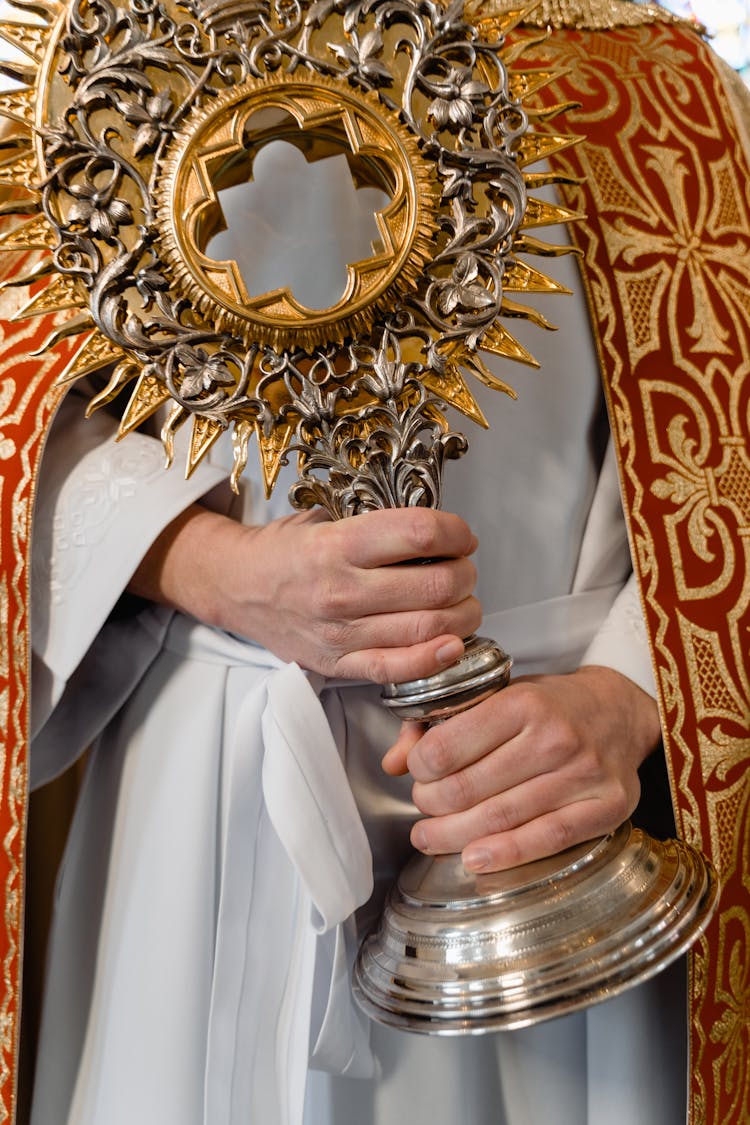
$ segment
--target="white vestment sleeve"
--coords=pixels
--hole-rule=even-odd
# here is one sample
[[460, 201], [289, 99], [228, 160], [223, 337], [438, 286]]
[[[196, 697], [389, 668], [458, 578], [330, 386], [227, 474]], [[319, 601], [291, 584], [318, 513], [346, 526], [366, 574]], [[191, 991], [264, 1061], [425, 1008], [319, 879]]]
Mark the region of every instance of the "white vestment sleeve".
[[645, 623], [639, 597], [636, 578], [633, 573], [612, 606], [606, 618], [589, 645], [581, 661], [582, 665], [603, 665], [622, 673], [653, 697], [657, 694]]
[[116, 421], [100, 412], [85, 420], [82, 397], [72, 393], [61, 405], [45, 450], [35, 511], [32, 559], [31, 600], [33, 677], [31, 729], [36, 734], [59, 701], [65, 685], [88, 652], [133, 573], [155, 538], [178, 514], [226, 478], [224, 471], [209, 465], [200, 465], [188, 482], [177, 467], [165, 472], [161, 441], [139, 433], [129, 434], [122, 443], [114, 443]]
[[[610, 437], [582, 541], [573, 587], [574, 593], [601, 588], [611, 580], [612, 574], [622, 567], [622, 554], [627, 547], [614, 448]], [[621, 672], [649, 694], [655, 697], [656, 689], [646, 627], [640, 602], [636, 577], [632, 572], [580, 659], [580, 665], [602, 665]]]

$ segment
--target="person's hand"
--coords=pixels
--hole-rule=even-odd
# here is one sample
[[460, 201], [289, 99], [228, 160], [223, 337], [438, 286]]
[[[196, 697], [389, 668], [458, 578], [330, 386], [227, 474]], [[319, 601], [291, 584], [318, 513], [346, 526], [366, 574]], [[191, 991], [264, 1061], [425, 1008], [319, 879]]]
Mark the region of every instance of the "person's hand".
[[[422, 508], [378, 511], [333, 522], [319, 512], [294, 514], [261, 527], [247, 527], [196, 506], [177, 519], [158, 539], [130, 582], [131, 592], [171, 605], [204, 621], [259, 642], [279, 657], [334, 677], [396, 682], [429, 675], [453, 662], [464, 651], [462, 638], [471, 634], [481, 621], [481, 610], [473, 592], [477, 572], [469, 557], [477, 543], [467, 524], [456, 515]], [[420, 565], [424, 557], [441, 560]]]
[[631, 814], [639, 798], [638, 767], [659, 743], [660, 727], [656, 702], [628, 678], [606, 667], [584, 666], [572, 674], [524, 677], [471, 709], [427, 730], [422, 725], [404, 723], [398, 740], [383, 758], [383, 768], [390, 774], [411, 773], [414, 779], [413, 800], [424, 816], [412, 829], [412, 844], [427, 854], [461, 852], [466, 870], [481, 872], [502, 870], [553, 854], [613, 830]]

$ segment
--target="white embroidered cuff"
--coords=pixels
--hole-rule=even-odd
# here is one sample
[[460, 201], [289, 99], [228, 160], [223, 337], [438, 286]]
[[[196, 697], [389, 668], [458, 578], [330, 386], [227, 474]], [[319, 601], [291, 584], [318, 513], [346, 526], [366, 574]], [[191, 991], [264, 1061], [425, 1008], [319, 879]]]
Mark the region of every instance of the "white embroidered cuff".
[[646, 628], [641, 608], [635, 574], [631, 576], [615, 600], [606, 618], [586, 650], [581, 661], [581, 665], [597, 664], [612, 668], [622, 673], [653, 697], [656, 697], [656, 687]]

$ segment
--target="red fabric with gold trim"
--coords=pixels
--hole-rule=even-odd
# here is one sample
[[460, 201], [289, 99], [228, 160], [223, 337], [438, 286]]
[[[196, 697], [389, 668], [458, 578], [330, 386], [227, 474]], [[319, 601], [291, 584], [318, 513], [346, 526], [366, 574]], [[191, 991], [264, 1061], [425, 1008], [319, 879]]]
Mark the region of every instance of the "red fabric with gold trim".
[[750, 169], [714, 58], [691, 29], [656, 24], [605, 32], [556, 31], [533, 60], [570, 67], [570, 74], [555, 83], [550, 97], [581, 101], [583, 109], [565, 115], [565, 127], [586, 135], [586, 142], [555, 157], [554, 167], [586, 181], [563, 192], [566, 203], [588, 215], [572, 232], [584, 253], [584, 271], [616, 441], [634, 556], [653, 648], [679, 834], [711, 856], [723, 882], [720, 913], [690, 958], [691, 1064], [690, 1121], [724, 1125], [750, 1121], [750, 718], [750, 461], [748, 453], [750, 406]]
[[[0, 882], [4, 896], [4, 914], [0, 932], [0, 962], [2, 977], [0, 1008], [0, 1120], [14, 1122], [16, 1102], [16, 1070], [18, 1046], [24, 876], [24, 850], [26, 826], [29, 675], [29, 576], [31, 524], [36, 478], [45, 436], [61, 394], [52, 386], [70, 358], [71, 348], [65, 345], [36, 359], [30, 354], [41, 347], [60, 318], [48, 317], [12, 322], [15, 290], [9, 289], [0, 296], [0, 732], [2, 751], [0, 759]], [[29, 255], [0, 253], [0, 281], [18, 275]], [[29, 290], [25, 287], [20, 292], [26, 300]]]
[[[585, 254], [587, 284], [619, 454], [633, 547], [653, 644], [680, 833], [709, 853], [723, 877], [721, 913], [691, 959], [692, 1049], [691, 1120], [719, 1125], [750, 1120], [750, 1064], [748, 1037], [750, 1002], [750, 769], [750, 460], [747, 453], [750, 398], [750, 220], [747, 190], [750, 173], [712, 60], [695, 35], [678, 27], [657, 24], [602, 33], [563, 31], [535, 51], [539, 62], [571, 65], [571, 73], [554, 87], [555, 97], [582, 100], [586, 109], [566, 116], [566, 129], [579, 128], [588, 143], [554, 158], [564, 171], [587, 178], [584, 186], [571, 190], [567, 202], [590, 216], [575, 234]], [[0, 872], [6, 903], [0, 943], [3, 980], [0, 1013], [0, 1102], [6, 1119], [14, 1116], [20, 961], [20, 930], [27, 791], [29, 534], [36, 478], [44, 437], [61, 394], [52, 387], [70, 357], [72, 344], [31, 359], [53, 328], [53, 317], [12, 323], [0, 303], [0, 460], [0, 730], [3, 736]], [[21, 269], [21, 255], [2, 254], [0, 278]]]

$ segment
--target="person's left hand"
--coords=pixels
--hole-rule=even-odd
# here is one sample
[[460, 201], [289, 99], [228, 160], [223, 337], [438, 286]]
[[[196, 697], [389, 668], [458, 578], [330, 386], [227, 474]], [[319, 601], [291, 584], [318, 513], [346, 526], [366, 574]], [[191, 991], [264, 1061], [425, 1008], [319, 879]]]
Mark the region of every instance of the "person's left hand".
[[640, 794], [638, 767], [659, 743], [660, 727], [656, 701], [625, 676], [606, 667], [591, 665], [567, 675], [533, 676], [520, 679], [471, 709], [427, 729], [420, 723], [404, 723], [399, 738], [383, 759], [383, 768], [390, 774], [412, 773], [414, 802], [425, 817], [412, 828], [412, 844], [426, 854], [461, 852], [465, 868], [476, 873], [502, 870], [547, 856], [616, 829], [634, 810]]

